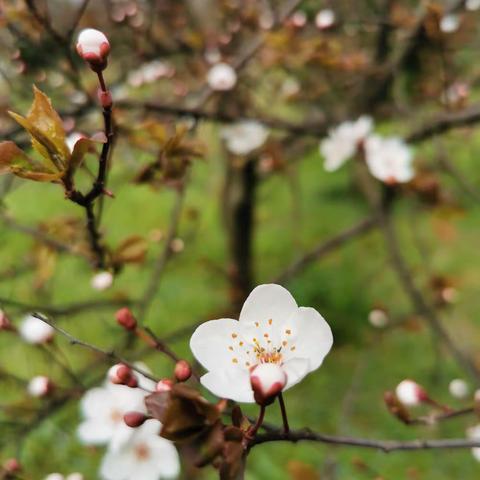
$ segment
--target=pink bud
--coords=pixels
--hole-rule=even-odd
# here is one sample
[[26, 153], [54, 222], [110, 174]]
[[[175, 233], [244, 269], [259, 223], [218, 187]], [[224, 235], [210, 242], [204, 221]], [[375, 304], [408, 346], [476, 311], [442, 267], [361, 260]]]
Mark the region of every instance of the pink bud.
[[108, 377], [112, 383], [117, 384], [127, 384], [133, 376], [132, 370], [127, 366], [123, 364], [119, 363], [111, 367], [108, 373]]
[[125, 384], [126, 385], [131, 388], [137, 388], [138, 386], [138, 380], [136, 376], [132, 375]]
[[278, 364], [272, 363], [262, 363], [252, 369], [250, 376], [250, 380], [254, 395], [255, 400], [258, 404], [267, 405], [272, 402], [278, 394], [282, 391], [286, 384], [287, 380], [287, 376], [283, 369]]
[[88, 62], [93, 71], [99, 72], [106, 68], [108, 55], [110, 51], [110, 45], [107, 37], [99, 30], [89, 28], [81, 31], [78, 37], [76, 48], [79, 55], [87, 62]]
[[19, 461], [15, 458], [10, 458], [5, 461], [3, 465], [3, 470], [4, 468], [5, 472], [10, 474], [19, 472], [21, 469], [21, 465]]
[[104, 109], [108, 109], [112, 107], [113, 102], [111, 93], [112, 92], [108, 91], [99, 90], [98, 93], [98, 97], [101, 105]]
[[423, 387], [418, 384], [412, 380], [406, 379], [399, 383], [396, 388], [395, 393], [399, 401], [403, 404], [409, 406], [414, 406], [429, 400], [428, 394], [426, 392]]
[[172, 380], [168, 379], [161, 379], [157, 384], [155, 390], [160, 393], [167, 392], [171, 391], [173, 384]]
[[116, 312], [116, 319], [119, 325], [123, 327], [127, 330], [131, 331], [135, 330], [137, 326], [137, 322], [133, 314], [129, 308], [125, 307], [120, 309]]
[[130, 412], [125, 413], [123, 418], [126, 425], [133, 428], [136, 428], [144, 424], [147, 419], [151, 418], [141, 412], [134, 411], [130, 411]]
[[3, 330], [13, 330], [13, 327], [8, 317], [4, 311], [0, 309], [0, 331]]
[[191, 377], [192, 373], [192, 370], [188, 362], [184, 360], [180, 360], [175, 364], [174, 374], [176, 378], [179, 382], [183, 382], [187, 380]]

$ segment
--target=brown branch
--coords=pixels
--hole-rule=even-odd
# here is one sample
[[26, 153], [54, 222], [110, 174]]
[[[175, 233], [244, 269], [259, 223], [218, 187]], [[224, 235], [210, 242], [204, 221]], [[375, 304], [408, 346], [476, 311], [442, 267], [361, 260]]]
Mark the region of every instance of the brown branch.
[[454, 449], [475, 448], [480, 447], [480, 440], [456, 439], [443, 439], [433, 440], [419, 439], [408, 441], [384, 440], [376, 440], [343, 436], [336, 436], [316, 433], [308, 429], [303, 429], [285, 433], [279, 430], [257, 435], [252, 441], [250, 445], [252, 447], [260, 444], [277, 441], [287, 441], [291, 442], [306, 441], [318, 442], [332, 445], [358, 447], [378, 450], [388, 453], [396, 451], [413, 451], [433, 449]]
[[414, 308], [425, 320], [431, 329], [441, 340], [460, 365], [478, 382], [480, 381], [480, 372], [471, 359], [460, 349], [444, 327], [439, 319], [435, 310], [429, 304], [415, 284], [414, 280], [403, 257], [394, 226], [389, 215], [394, 196], [394, 191], [387, 187], [384, 189], [385, 196], [379, 208], [380, 223], [391, 264], [405, 292], [409, 298]]
[[68, 339], [71, 345], [78, 345], [95, 353], [97, 353], [109, 359], [123, 364], [147, 378], [157, 383], [159, 380], [143, 369], [139, 368], [129, 361], [125, 359], [112, 350], [104, 350], [94, 345], [75, 337], [71, 334], [60, 327], [43, 315], [37, 312], [32, 314], [35, 317], [41, 320], [51, 326], [56, 331]]
[[32, 311], [40, 311], [46, 314], [57, 316], [68, 316], [82, 313], [89, 310], [110, 309], [132, 305], [134, 302], [128, 299], [99, 300], [87, 302], [74, 303], [57, 306], [52, 306], [46, 305], [25, 303], [8, 298], [0, 297], [0, 305], [3, 307], [13, 307], [25, 312]]

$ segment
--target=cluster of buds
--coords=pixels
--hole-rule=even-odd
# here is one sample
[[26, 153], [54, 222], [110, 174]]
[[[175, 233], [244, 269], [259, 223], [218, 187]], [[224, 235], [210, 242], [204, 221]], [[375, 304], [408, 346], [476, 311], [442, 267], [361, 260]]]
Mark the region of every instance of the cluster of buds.
[[108, 377], [110, 381], [114, 384], [125, 385], [129, 387], [134, 388], [138, 387], [138, 380], [134, 373], [132, 369], [124, 364], [120, 363], [111, 367], [108, 373]]

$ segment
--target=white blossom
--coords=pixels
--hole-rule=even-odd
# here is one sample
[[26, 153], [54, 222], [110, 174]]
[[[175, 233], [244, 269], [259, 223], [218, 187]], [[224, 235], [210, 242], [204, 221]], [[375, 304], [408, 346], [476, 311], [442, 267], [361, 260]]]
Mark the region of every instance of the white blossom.
[[[467, 437], [472, 440], [475, 440], [480, 442], [480, 424], [479, 424], [475, 426], [467, 429]], [[479, 447], [472, 448], [472, 454], [476, 460], [480, 462], [480, 447]]]
[[440, 30], [444, 33], [452, 33], [456, 32], [459, 28], [461, 20], [460, 16], [456, 14], [447, 14], [442, 17], [440, 21]]
[[118, 450], [130, 437], [135, 431], [124, 423], [123, 416], [130, 411], [138, 411], [146, 413], [144, 402], [146, 392], [139, 388], [132, 388], [122, 385], [107, 384], [105, 386], [93, 388], [87, 391], [81, 401], [80, 407], [84, 419], [77, 429], [77, 435], [81, 442], [87, 445], [109, 445], [111, 449]]
[[23, 320], [19, 326], [18, 330], [20, 335], [26, 343], [37, 344], [41, 344], [45, 343], [49, 341], [53, 338], [55, 331], [51, 326], [41, 320], [37, 318], [32, 315], [27, 315]]
[[335, 12], [330, 9], [321, 9], [316, 15], [315, 19], [315, 23], [318, 28], [322, 30], [327, 29], [333, 26], [336, 20]]
[[225, 141], [227, 149], [232, 153], [238, 155], [246, 155], [259, 148], [264, 144], [269, 134], [268, 128], [256, 121], [244, 120], [228, 126], [223, 127], [220, 133], [221, 136]]
[[149, 420], [139, 428], [134, 429], [133, 433], [127, 442], [118, 450], [109, 449], [101, 463], [100, 473], [102, 480], [155, 480], [173, 478], [178, 476], [180, 470], [178, 453], [172, 442], [158, 436], [161, 426], [156, 420]]
[[112, 286], [114, 277], [112, 273], [108, 271], [104, 271], [96, 274], [92, 277], [91, 281], [91, 285], [93, 289], [100, 291], [106, 290]]
[[224, 91], [231, 90], [235, 85], [237, 81], [237, 75], [234, 69], [229, 64], [225, 63], [218, 63], [213, 66], [209, 69], [207, 76], [207, 81], [209, 85], [213, 90], [220, 91]]
[[245, 301], [238, 321], [226, 318], [205, 322], [196, 329], [190, 341], [190, 347], [195, 357], [208, 372], [201, 377], [201, 383], [218, 397], [231, 399], [241, 402], [254, 402], [254, 394], [250, 381], [250, 375], [254, 367], [267, 363], [277, 364], [286, 375], [287, 381], [283, 390], [290, 388], [299, 382], [309, 373], [319, 368], [334, 342], [330, 327], [320, 314], [313, 308], [299, 307], [290, 293], [283, 287], [273, 284], [267, 284], [256, 287]]
[[413, 160], [413, 156], [411, 148], [401, 139], [396, 137], [390, 137], [386, 138], [376, 135], [370, 135], [365, 142], [365, 152], [367, 165], [371, 174], [376, 178], [386, 183], [403, 183], [411, 180], [415, 174], [412, 164]]
[[465, 4], [466, 9], [470, 11], [474, 11], [479, 9], [480, 7], [480, 0], [467, 0]]
[[42, 397], [46, 395], [49, 391], [51, 387], [51, 382], [49, 378], [45, 376], [39, 375], [41, 376], [36, 376], [32, 378], [29, 382], [27, 386], [27, 390], [29, 394], [33, 397]]
[[456, 398], [462, 399], [467, 397], [470, 393], [470, 389], [467, 382], [465, 380], [456, 378], [458, 379], [453, 379], [449, 384], [449, 391], [452, 396]]
[[324, 166], [326, 171], [333, 171], [339, 168], [350, 158], [356, 154], [359, 144], [365, 139], [372, 129], [373, 123], [372, 119], [367, 116], [362, 116], [355, 121], [347, 121], [330, 130], [328, 137], [321, 142], [320, 147], [320, 151], [325, 160]]
[[389, 318], [385, 310], [378, 308], [377, 308], [370, 311], [368, 316], [368, 320], [371, 325], [377, 328], [383, 328], [387, 326], [389, 322]]

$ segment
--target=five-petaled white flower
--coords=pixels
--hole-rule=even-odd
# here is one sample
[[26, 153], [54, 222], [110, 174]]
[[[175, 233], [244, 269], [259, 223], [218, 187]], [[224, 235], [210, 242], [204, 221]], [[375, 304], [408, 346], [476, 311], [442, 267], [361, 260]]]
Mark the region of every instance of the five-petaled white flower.
[[220, 91], [227, 91], [232, 89], [235, 85], [237, 81], [237, 75], [233, 67], [226, 63], [218, 63], [211, 67], [207, 74], [207, 80], [208, 84], [213, 90]]
[[347, 121], [330, 130], [328, 137], [321, 142], [320, 147], [320, 151], [325, 160], [324, 166], [326, 171], [333, 171], [339, 168], [350, 158], [355, 155], [361, 142], [363, 142], [372, 129], [373, 123], [372, 119], [367, 116], [362, 116], [355, 121]]
[[41, 344], [49, 342], [53, 338], [55, 331], [51, 326], [41, 320], [37, 318], [32, 315], [27, 315], [21, 323], [18, 329], [20, 335], [25, 342], [32, 344]]
[[244, 303], [239, 321], [226, 318], [206, 322], [197, 328], [190, 341], [190, 347], [195, 357], [208, 371], [201, 379], [201, 383], [217, 396], [243, 402], [254, 402], [254, 394], [251, 384], [251, 378], [256, 366], [266, 363], [276, 364], [281, 368], [286, 376], [285, 390], [300, 382], [307, 374], [319, 368], [332, 345], [333, 339], [330, 327], [321, 315], [313, 308], [299, 307], [290, 293], [283, 287], [273, 284], [265, 284], [255, 288]]
[[221, 137], [225, 140], [227, 149], [232, 153], [238, 155], [246, 155], [262, 146], [265, 142], [269, 133], [267, 128], [259, 122], [255, 121], [244, 120], [228, 126], [223, 127], [220, 133]]
[[159, 436], [161, 424], [155, 420], [149, 420], [139, 428], [134, 429], [132, 436], [120, 449], [116, 450], [109, 449], [104, 457], [100, 470], [101, 477], [105, 480], [157, 480], [177, 477], [179, 470], [179, 459], [177, 451], [173, 443]]
[[144, 402], [146, 392], [139, 388], [130, 388], [126, 386], [107, 383], [103, 386], [94, 388], [86, 392], [81, 402], [81, 410], [84, 420], [77, 429], [77, 434], [81, 442], [87, 445], [101, 445], [108, 444], [113, 451], [117, 450], [129, 440], [134, 430], [126, 425], [123, 419], [124, 414], [132, 410], [146, 413]]
[[412, 149], [401, 139], [396, 137], [383, 138], [377, 135], [370, 135], [365, 142], [365, 150], [366, 162], [370, 172], [374, 177], [386, 183], [391, 184], [408, 182], [414, 177], [415, 173], [412, 165], [413, 159]]

